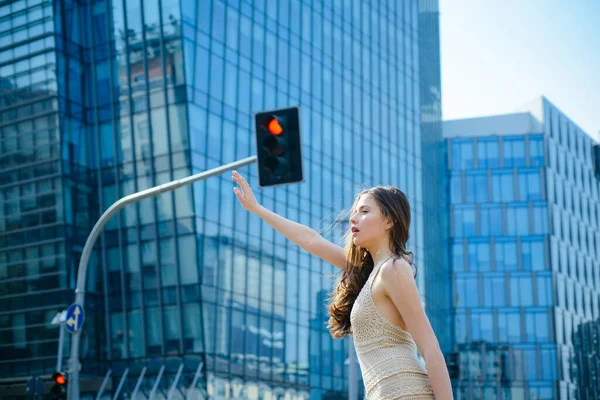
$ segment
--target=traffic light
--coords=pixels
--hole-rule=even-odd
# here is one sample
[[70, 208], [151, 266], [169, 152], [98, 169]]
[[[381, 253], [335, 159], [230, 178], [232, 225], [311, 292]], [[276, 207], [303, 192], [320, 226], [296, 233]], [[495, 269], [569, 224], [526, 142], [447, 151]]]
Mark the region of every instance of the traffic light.
[[265, 187], [304, 181], [303, 176], [303, 163], [301, 151], [301, 135], [299, 111], [299, 106], [255, 113], [255, 127], [257, 148], [259, 187]]
[[53, 385], [51, 389], [51, 394], [54, 396], [53, 399], [67, 399], [67, 380], [65, 374], [59, 372], [55, 372], [52, 376]]

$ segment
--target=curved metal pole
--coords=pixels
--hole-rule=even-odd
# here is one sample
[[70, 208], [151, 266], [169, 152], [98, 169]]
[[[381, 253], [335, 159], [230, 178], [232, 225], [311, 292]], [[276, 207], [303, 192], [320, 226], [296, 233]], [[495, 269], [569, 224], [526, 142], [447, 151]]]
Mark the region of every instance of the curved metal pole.
[[[171, 191], [183, 186], [218, 175], [231, 170], [253, 164], [257, 159], [256, 155], [184, 178], [176, 180], [129, 195], [118, 200], [113, 204], [104, 212], [96, 223], [87, 239], [82, 252], [78, 269], [77, 284], [75, 292], [75, 303], [79, 304], [83, 309], [85, 297], [85, 286], [88, 263], [96, 240], [110, 218], [126, 205], [137, 202], [149, 197], [153, 197], [168, 191]], [[71, 344], [71, 352], [69, 368], [68, 400], [79, 400], [79, 345], [81, 329], [74, 332]]]

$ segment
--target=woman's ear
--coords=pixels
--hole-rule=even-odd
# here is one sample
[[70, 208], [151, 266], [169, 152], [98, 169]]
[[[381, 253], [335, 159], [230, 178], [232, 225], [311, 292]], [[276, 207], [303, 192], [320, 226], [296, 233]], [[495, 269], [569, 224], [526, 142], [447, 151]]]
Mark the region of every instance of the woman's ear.
[[394, 225], [394, 221], [392, 219], [388, 218], [386, 218], [385, 223], [385, 228], [386, 230], [390, 230]]

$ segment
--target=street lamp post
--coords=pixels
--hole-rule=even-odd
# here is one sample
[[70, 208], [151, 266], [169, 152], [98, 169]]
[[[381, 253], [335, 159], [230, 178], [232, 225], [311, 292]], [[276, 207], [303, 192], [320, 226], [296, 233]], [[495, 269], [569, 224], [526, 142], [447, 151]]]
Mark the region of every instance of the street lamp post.
[[[87, 239], [82, 252], [78, 269], [77, 284], [75, 292], [75, 303], [80, 305], [83, 309], [85, 297], [85, 286], [88, 263], [96, 240], [106, 224], [111, 217], [128, 204], [135, 203], [147, 198], [156, 196], [165, 192], [171, 191], [183, 186], [218, 175], [228, 171], [246, 166], [255, 163], [257, 159], [256, 155], [181, 179], [173, 181], [135, 193], [122, 198], [117, 201], [104, 212], [96, 223]], [[71, 346], [71, 353], [69, 365], [69, 375], [68, 400], [79, 400], [79, 371], [80, 367], [79, 358], [79, 345], [81, 329], [74, 330]]]

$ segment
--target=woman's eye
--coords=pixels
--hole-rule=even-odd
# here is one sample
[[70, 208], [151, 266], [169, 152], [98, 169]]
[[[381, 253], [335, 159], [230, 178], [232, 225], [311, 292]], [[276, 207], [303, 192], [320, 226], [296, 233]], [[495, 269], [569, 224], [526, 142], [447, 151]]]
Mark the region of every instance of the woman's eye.
[[362, 214], [366, 214], [367, 212], [368, 211], [364, 210], [363, 209]]

